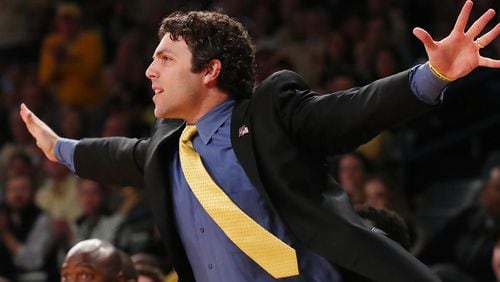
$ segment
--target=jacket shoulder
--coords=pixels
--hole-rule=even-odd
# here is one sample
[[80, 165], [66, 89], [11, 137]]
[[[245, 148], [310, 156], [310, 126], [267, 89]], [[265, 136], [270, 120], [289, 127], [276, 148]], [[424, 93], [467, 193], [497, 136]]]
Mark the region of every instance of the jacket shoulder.
[[300, 75], [293, 71], [289, 70], [281, 70], [272, 74], [261, 83], [257, 88], [255, 94], [258, 94], [264, 91], [266, 92], [270, 91], [275, 92], [280, 92], [294, 89], [301, 90], [310, 89], [310, 88]]

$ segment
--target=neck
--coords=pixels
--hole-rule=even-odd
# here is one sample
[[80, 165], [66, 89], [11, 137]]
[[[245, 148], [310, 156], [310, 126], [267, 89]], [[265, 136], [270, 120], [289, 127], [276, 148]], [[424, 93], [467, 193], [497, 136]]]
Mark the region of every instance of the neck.
[[198, 105], [195, 109], [190, 116], [185, 118], [185, 121], [190, 124], [193, 124], [214, 108], [226, 101], [230, 96], [226, 93], [217, 89], [212, 89], [207, 91], [207, 94], [202, 97], [205, 97], [198, 101]]

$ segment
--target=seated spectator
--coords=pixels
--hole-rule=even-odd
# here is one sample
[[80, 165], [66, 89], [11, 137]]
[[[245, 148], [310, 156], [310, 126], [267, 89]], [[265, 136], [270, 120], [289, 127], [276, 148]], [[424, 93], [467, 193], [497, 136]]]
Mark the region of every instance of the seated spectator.
[[410, 249], [413, 254], [423, 241], [423, 231], [419, 225], [412, 216], [412, 215], [409, 211], [408, 205], [404, 198], [398, 192], [395, 188], [393, 183], [387, 176], [381, 175], [373, 175], [368, 178], [363, 188], [363, 192], [365, 201], [364, 203], [370, 206], [380, 209], [385, 209], [389, 211], [394, 212], [403, 219], [410, 236]]
[[134, 264], [134, 266], [138, 274], [138, 282], [170, 282], [177, 281], [176, 276], [174, 270], [170, 276], [170, 277], [175, 276], [174, 280], [167, 280], [161, 269], [159, 264], [156, 258], [148, 254], [142, 253], [134, 255], [131, 258]]
[[150, 209], [144, 201], [140, 190], [134, 187], [121, 187], [118, 191], [120, 198], [120, 204], [117, 208], [117, 212], [123, 219], [117, 229], [113, 242], [115, 246], [132, 255], [137, 253], [146, 252], [161, 256], [165, 255], [164, 248], [159, 238], [155, 234], [155, 224]]
[[66, 138], [76, 139], [80, 139], [84, 136], [85, 128], [84, 119], [82, 114], [80, 110], [72, 107], [61, 107], [59, 114], [59, 120], [58, 125], [60, 133], [70, 137]]
[[408, 251], [410, 247], [410, 239], [407, 226], [405, 222], [401, 216], [394, 212], [384, 208], [379, 207], [375, 207], [367, 205], [356, 205], [355, 207], [356, 211], [364, 220], [368, 225], [380, 230], [385, 233], [388, 237], [398, 243]]
[[[480, 201], [476, 204], [466, 209], [454, 218], [433, 238], [421, 252], [420, 257], [423, 262], [429, 265], [434, 265], [438, 270], [438, 275], [442, 272], [446, 272], [446, 277], [455, 277], [470, 276], [478, 281], [494, 281], [494, 274], [491, 265], [492, 255], [497, 235], [500, 229], [500, 163], [491, 167], [489, 177], [485, 182], [480, 195]], [[446, 280], [450, 281], [454, 278]]]
[[0, 172], [0, 191], [3, 191], [3, 187], [6, 180], [16, 177], [21, 177], [23, 176], [33, 180], [35, 177], [35, 168], [32, 159], [26, 154], [21, 151], [13, 153], [7, 161], [6, 169]]
[[126, 282], [137, 282], [138, 280], [138, 275], [133, 262], [130, 256], [126, 253], [120, 250], [119, 251], [122, 268], [121, 272], [122, 272]]
[[391, 181], [387, 177], [380, 175], [375, 175], [369, 177], [366, 181], [363, 188], [363, 193], [366, 204], [376, 208], [382, 208], [393, 211], [404, 217], [407, 213], [406, 208], [404, 201], [400, 195], [395, 190]]
[[89, 239], [81, 242], [72, 247], [68, 252], [61, 268], [61, 282], [72, 281], [89, 281], [112, 282], [124, 282], [126, 281], [122, 272], [122, 265], [119, 250], [109, 243], [98, 239]]
[[39, 206], [46, 211], [55, 219], [61, 221], [72, 222], [81, 215], [82, 211], [81, 205], [79, 204], [77, 194], [77, 178], [69, 172], [67, 168], [63, 165], [44, 158], [42, 167], [47, 176], [48, 177], [36, 193], [36, 201]]
[[366, 180], [369, 169], [369, 161], [361, 153], [355, 152], [345, 154], [339, 157], [338, 162], [338, 180], [340, 185], [349, 196], [353, 204], [359, 204], [364, 202], [363, 193], [363, 186]]
[[[366, 223], [367, 225], [372, 227], [372, 231], [383, 234], [397, 243], [407, 250], [410, 248], [410, 239], [407, 226], [402, 218], [396, 213], [383, 208], [377, 208], [362, 204], [355, 206], [355, 210]], [[373, 281], [369, 279], [356, 274], [347, 270], [342, 270], [343, 281], [368, 282]]]
[[33, 200], [34, 192], [33, 184], [29, 178], [25, 177], [15, 177], [8, 180], [6, 185], [4, 202], [0, 206], [0, 276], [4, 276], [15, 281], [21, 281], [22, 277], [34, 272], [41, 272], [42, 281], [58, 281], [56, 255], [54, 245], [56, 239], [52, 231], [50, 218], [40, 208], [36, 206]]
[[[7, 163], [11, 156], [17, 153], [22, 152], [27, 155], [32, 159], [34, 163], [39, 163], [41, 156], [39, 150], [37, 150], [34, 140], [30, 135], [19, 116], [17, 109], [11, 111], [9, 117], [9, 123], [10, 135], [12, 136], [12, 140], [3, 145], [0, 149], [0, 171], [5, 171]], [[4, 135], [3, 131], [0, 135]]]
[[64, 165], [44, 159], [42, 165], [43, 171], [47, 175], [36, 193], [35, 200], [38, 205], [52, 217], [52, 227], [58, 238], [63, 238], [57, 243], [64, 244], [59, 246], [63, 254], [66, 249], [65, 243], [70, 242], [72, 235], [71, 226], [82, 213], [82, 209], [77, 196], [77, 178], [72, 174], [68, 170]]
[[123, 216], [119, 214], [113, 214], [105, 208], [105, 204], [106, 192], [103, 185], [95, 181], [84, 179], [80, 179], [78, 182], [78, 200], [83, 209], [83, 215], [77, 219], [73, 229], [74, 229], [74, 237], [72, 241], [76, 243], [83, 240], [94, 238], [110, 242], [112, 242], [116, 234], [116, 231], [123, 219]]

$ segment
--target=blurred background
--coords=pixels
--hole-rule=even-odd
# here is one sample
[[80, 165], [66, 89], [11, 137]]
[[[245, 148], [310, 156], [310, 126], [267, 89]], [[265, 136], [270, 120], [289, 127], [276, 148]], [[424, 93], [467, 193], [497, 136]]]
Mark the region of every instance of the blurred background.
[[[115, 136], [147, 137], [154, 122], [151, 86], [144, 74], [158, 41], [157, 30], [162, 18], [176, 10], [218, 9], [240, 20], [248, 28], [256, 46], [257, 80], [261, 81], [279, 69], [291, 69], [298, 72], [317, 93], [327, 93], [360, 86], [427, 61], [423, 47], [412, 34], [412, 27], [424, 27], [437, 41], [449, 33], [464, 1], [460, 0], [369, 0], [351, 1], [329, 0], [217, 0], [207, 1], [169, 0], [118, 1], [106, 0], [57, 1], [41, 0], [0, 0], [0, 275], [13, 281], [56, 281], [60, 262], [68, 248], [78, 241], [94, 237], [108, 240], [131, 255], [149, 255], [158, 260], [157, 267], [165, 273], [170, 271], [169, 257], [160, 242], [147, 206], [136, 187], [111, 187], [76, 177], [63, 166], [45, 160], [18, 115], [19, 104], [23, 102], [62, 136], [68, 138]], [[461, 277], [459, 281], [493, 281], [492, 251], [498, 238], [500, 205], [500, 71], [478, 67], [472, 74], [448, 86], [442, 103], [429, 113], [384, 132], [352, 154], [331, 157], [327, 165], [355, 203], [392, 211], [404, 219], [410, 239], [410, 250], [445, 277]], [[499, 9], [499, 0], [476, 0], [471, 19], [476, 19], [489, 8]], [[480, 51], [485, 56], [500, 59], [500, 39]], [[497, 16], [485, 30], [491, 29], [499, 21]]]

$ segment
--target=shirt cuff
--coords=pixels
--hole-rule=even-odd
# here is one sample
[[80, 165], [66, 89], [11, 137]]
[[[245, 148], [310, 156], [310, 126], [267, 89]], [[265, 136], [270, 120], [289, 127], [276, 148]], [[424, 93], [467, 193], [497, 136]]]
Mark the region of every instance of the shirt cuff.
[[79, 142], [78, 140], [62, 138], [60, 138], [56, 143], [54, 150], [55, 151], [55, 155], [57, 159], [60, 163], [65, 165], [71, 170], [73, 174], [75, 174], [74, 155], [75, 150], [77, 145]]
[[443, 100], [443, 96], [449, 82], [440, 79], [433, 74], [429, 66], [429, 62], [424, 63], [426, 64], [419, 65], [410, 70], [410, 77], [409, 75], [411, 89], [418, 99], [425, 103], [432, 105], [436, 105]]

